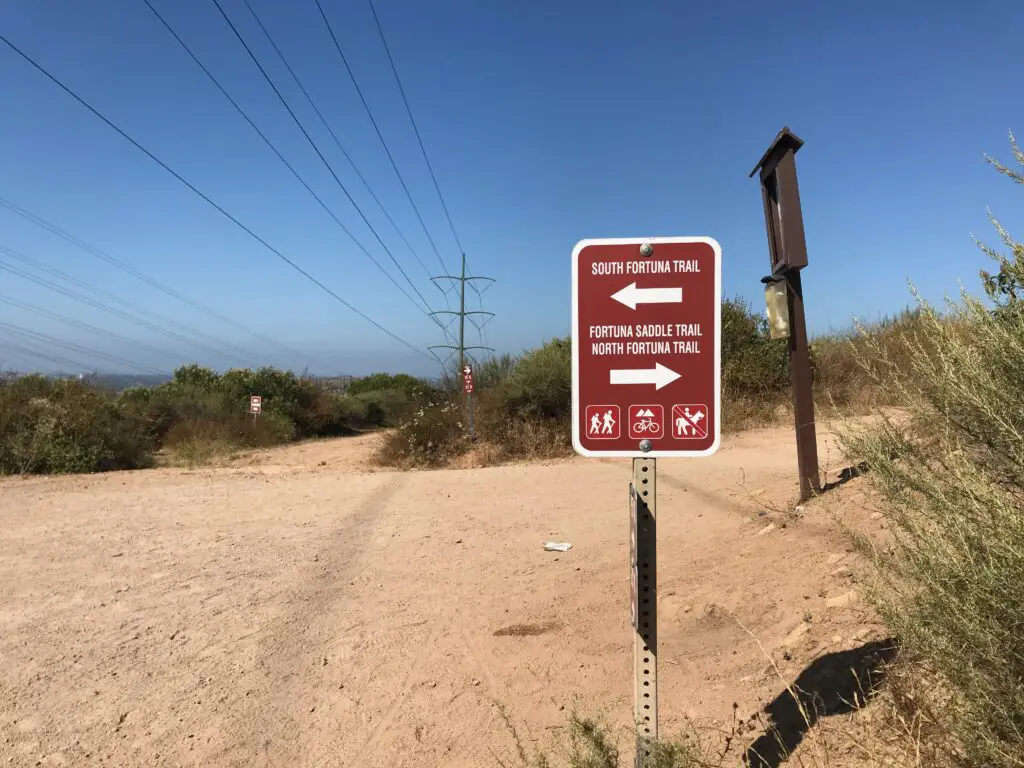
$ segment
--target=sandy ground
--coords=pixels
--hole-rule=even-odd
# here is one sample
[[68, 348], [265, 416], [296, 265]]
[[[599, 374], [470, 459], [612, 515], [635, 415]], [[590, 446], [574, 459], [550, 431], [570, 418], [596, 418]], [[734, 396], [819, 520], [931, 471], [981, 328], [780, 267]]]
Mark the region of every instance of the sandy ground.
[[[628, 599], [628, 461], [581, 460], [474, 470], [396, 473], [365, 467], [374, 436], [310, 443], [255, 455], [227, 468], [0, 480], [0, 764], [148, 766], [519, 766], [514, 730], [527, 753], [558, 745], [570, 709], [602, 714], [624, 734], [632, 716], [632, 648]], [[859, 589], [859, 565], [832, 514], [840, 508], [848, 522], [880, 526], [858, 502], [858, 479], [793, 515], [795, 456], [791, 429], [776, 429], [727, 436], [718, 455], [702, 461], [659, 461], [660, 698], [662, 733], [673, 733], [687, 717], [728, 728], [734, 716], [749, 717], [785, 691], [771, 659], [790, 680], [826, 656], [883, 636], [872, 615], [850, 593]], [[831, 480], [844, 465], [826, 435], [820, 440], [823, 466]], [[573, 542], [569, 553], [544, 552], [549, 539]]]

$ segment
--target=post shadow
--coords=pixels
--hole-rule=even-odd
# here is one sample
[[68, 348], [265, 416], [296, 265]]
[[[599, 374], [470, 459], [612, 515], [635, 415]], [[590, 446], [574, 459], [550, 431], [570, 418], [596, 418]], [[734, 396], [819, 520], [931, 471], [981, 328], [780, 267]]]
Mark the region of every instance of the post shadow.
[[837, 480], [826, 483], [821, 487], [821, 492], [824, 493], [844, 485], [853, 479], [859, 477], [868, 472], [869, 466], [867, 462], [861, 462], [856, 465], [847, 467], [841, 470]]
[[828, 654], [815, 659], [790, 686], [762, 709], [768, 720], [767, 731], [746, 749], [742, 763], [751, 768], [778, 768], [792, 753], [820, 718], [852, 712], [872, 697], [884, 679], [885, 665], [894, 658], [898, 650], [898, 642], [893, 638], [870, 642], [855, 649]]

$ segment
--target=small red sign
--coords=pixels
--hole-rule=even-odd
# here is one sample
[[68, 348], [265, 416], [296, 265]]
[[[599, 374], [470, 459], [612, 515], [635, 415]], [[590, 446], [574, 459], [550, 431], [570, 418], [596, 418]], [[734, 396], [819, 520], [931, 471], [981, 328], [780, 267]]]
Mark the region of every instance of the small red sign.
[[584, 456], [707, 456], [716, 451], [719, 445], [721, 248], [711, 237], [587, 240], [578, 243], [572, 256], [573, 344], [573, 445]]
[[250, 397], [250, 405], [249, 409], [250, 413], [257, 414], [261, 413], [262, 401], [262, 397], [260, 396], [254, 395]]
[[475, 387], [472, 369], [468, 364], [463, 369], [464, 392], [467, 394], [471, 394], [475, 391]]

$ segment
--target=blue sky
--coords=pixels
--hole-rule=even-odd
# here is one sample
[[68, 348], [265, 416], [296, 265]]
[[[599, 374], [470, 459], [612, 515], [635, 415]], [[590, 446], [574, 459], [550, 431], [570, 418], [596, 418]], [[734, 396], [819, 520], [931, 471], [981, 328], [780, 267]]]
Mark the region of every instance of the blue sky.
[[[498, 278], [483, 304], [497, 315], [486, 331], [489, 344], [512, 353], [569, 330], [569, 254], [578, 239], [593, 237], [711, 235], [722, 244], [725, 291], [762, 304], [760, 279], [768, 260], [758, 185], [746, 175], [779, 129], [787, 124], [807, 142], [797, 157], [810, 260], [804, 279], [811, 332], [846, 327], [854, 315], [870, 320], [908, 304], [907, 277], [933, 300], [963, 281], [973, 288], [986, 259], [971, 243], [971, 233], [991, 240], [985, 207], [1024, 235], [1023, 191], [986, 166], [983, 152], [1008, 160], [1007, 130], [1024, 135], [1018, 38], [1024, 7], [1014, 0], [917, 3], [615, 3], [609, 2], [483, 3], [466, 0], [377, 0], [377, 9], [472, 270]], [[431, 374], [437, 366], [386, 336], [281, 262], [1, 45], [0, 195], [266, 338], [261, 339], [187, 306], [0, 208], [0, 244], [209, 336], [251, 365], [266, 363], [358, 374], [381, 368]], [[417, 348], [445, 342], [420, 311], [382, 275], [263, 144], [140, 1], [9, 2], [0, 6], [0, 32], [253, 230], [357, 308]], [[418, 264], [375, 205], [284, 71], [241, 0], [221, 1], [398, 261], [436, 310], [446, 307], [427, 277], [441, 268], [366, 117], [312, 0], [250, 0], [366, 178], [428, 268]], [[153, 0], [154, 5], [370, 252], [394, 274], [393, 265], [304, 139], [209, 0]], [[365, 0], [321, 0], [449, 271], [456, 269], [457, 251], [413, 135]], [[0, 320], [162, 370], [192, 359], [220, 368], [237, 363], [73, 300], [1, 271], [0, 295], [99, 326], [160, 350], [151, 352], [0, 303]], [[65, 350], [59, 354], [109, 370], [125, 366]]]

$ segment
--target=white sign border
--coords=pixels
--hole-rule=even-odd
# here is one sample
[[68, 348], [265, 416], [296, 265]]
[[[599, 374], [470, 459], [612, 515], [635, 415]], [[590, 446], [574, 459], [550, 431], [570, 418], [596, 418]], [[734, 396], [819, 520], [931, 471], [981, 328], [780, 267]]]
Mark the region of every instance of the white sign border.
[[[586, 239], [579, 241], [572, 252], [571, 265], [571, 300], [572, 322], [571, 336], [572, 360], [572, 444], [577, 454], [590, 458], [703, 458], [714, 454], [721, 446], [721, 356], [722, 248], [716, 240], [707, 236], [685, 237], [616, 238]], [[712, 247], [715, 260], [715, 288], [714, 367], [714, 419], [715, 431], [713, 443], [709, 448], [701, 451], [670, 450], [643, 452], [639, 450], [590, 450], [583, 448], [580, 439], [579, 367], [580, 363], [578, 264], [580, 253], [587, 247], [606, 245], [634, 245], [639, 247], [645, 243], [653, 245], [668, 244], [704, 243]]]

